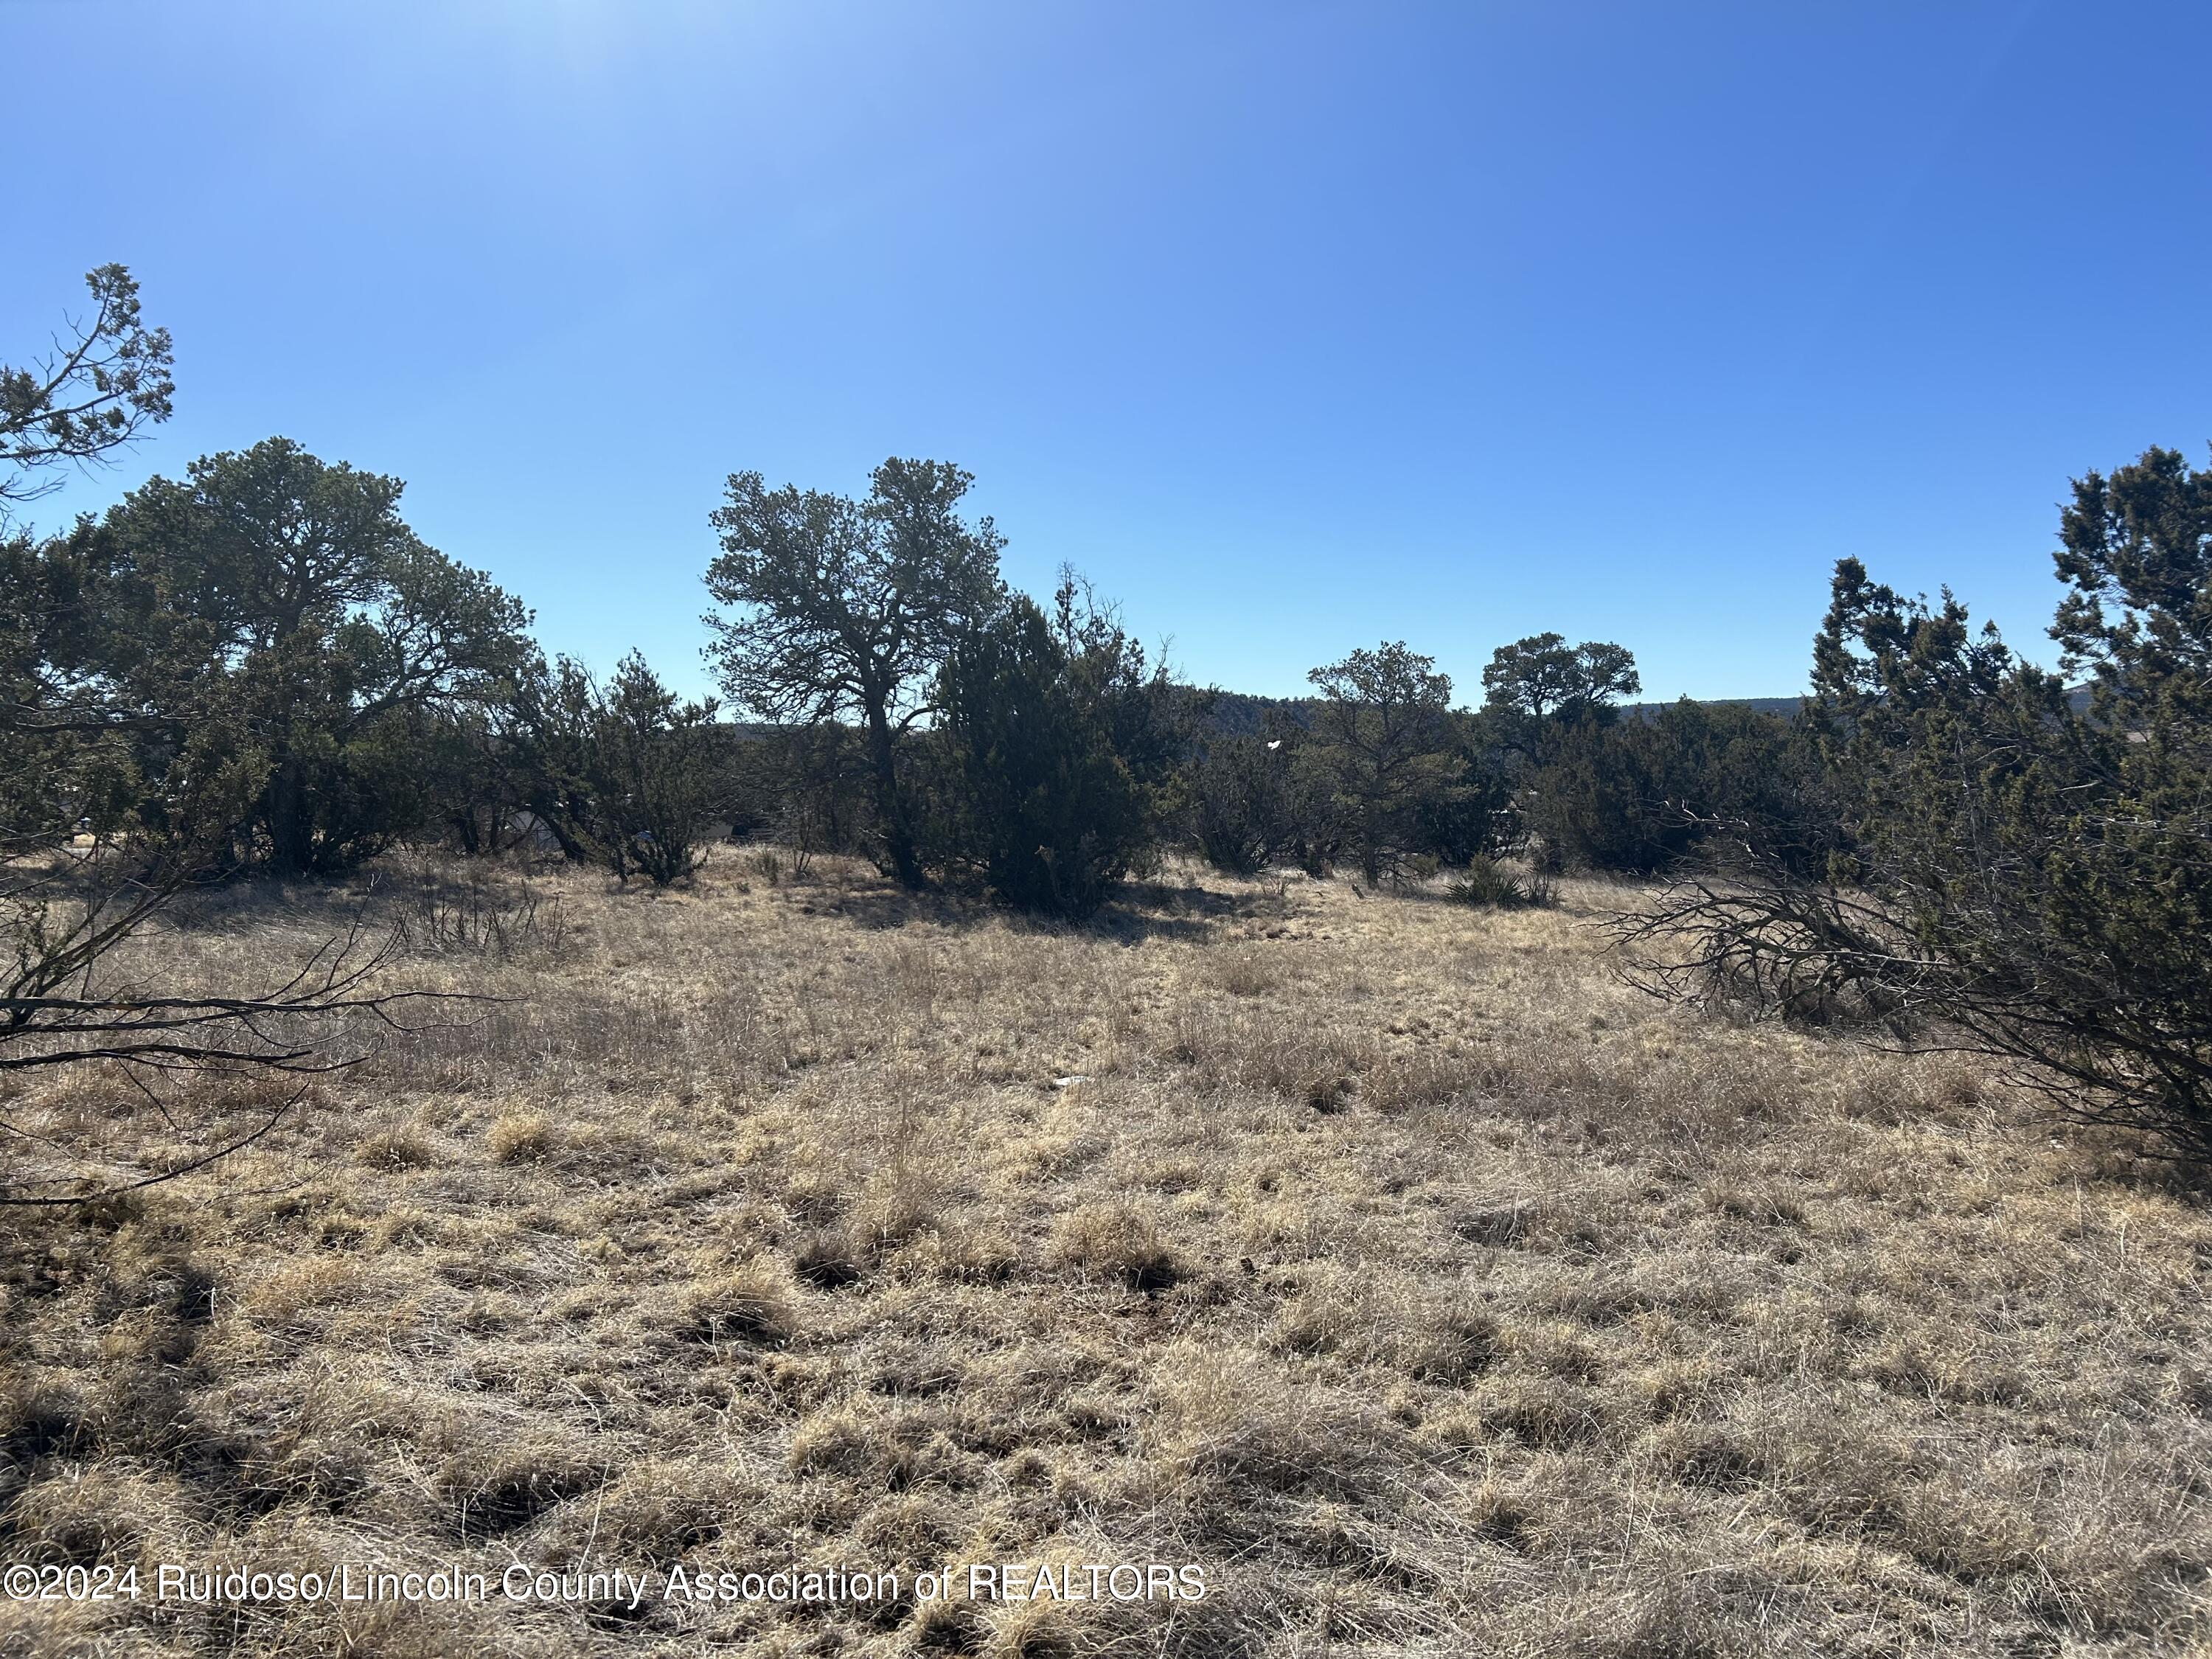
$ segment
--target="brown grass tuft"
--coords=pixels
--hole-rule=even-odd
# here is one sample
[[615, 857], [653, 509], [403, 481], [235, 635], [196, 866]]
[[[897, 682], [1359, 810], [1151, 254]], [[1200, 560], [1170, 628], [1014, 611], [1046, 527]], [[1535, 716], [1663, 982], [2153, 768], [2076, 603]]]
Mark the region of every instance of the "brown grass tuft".
[[1158, 1291], [1175, 1284], [1188, 1271], [1166, 1241], [1158, 1218], [1148, 1210], [1125, 1200], [1082, 1206], [1062, 1218], [1054, 1230], [1054, 1253], [1057, 1259], [1083, 1271], [1110, 1278], [1135, 1291]]
[[789, 1341], [799, 1330], [799, 1316], [792, 1286], [785, 1273], [772, 1262], [757, 1258], [732, 1270], [696, 1282], [684, 1292], [678, 1329], [684, 1334], [704, 1341], [779, 1344]]

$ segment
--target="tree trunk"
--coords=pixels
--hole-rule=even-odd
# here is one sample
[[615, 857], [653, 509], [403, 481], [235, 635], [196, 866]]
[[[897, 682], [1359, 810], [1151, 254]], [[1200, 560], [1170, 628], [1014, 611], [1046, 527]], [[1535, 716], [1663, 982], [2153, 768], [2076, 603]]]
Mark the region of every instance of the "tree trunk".
[[[550, 790], [534, 789], [528, 796], [525, 810], [556, 842], [568, 862], [581, 865], [593, 862], [592, 852], [574, 829], [577, 816]], [[532, 833], [526, 829], [521, 837], [527, 841]]]
[[923, 885], [922, 874], [897, 781], [895, 763], [895, 738], [881, 702], [872, 700], [866, 712], [876, 805], [893, 875], [902, 886], [917, 890]]
[[301, 763], [289, 755], [276, 768], [270, 783], [268, 816], [272, 868], [280, 875], [296, 877], [308, 872], [312, 864], [312, 825], [307, 814]]

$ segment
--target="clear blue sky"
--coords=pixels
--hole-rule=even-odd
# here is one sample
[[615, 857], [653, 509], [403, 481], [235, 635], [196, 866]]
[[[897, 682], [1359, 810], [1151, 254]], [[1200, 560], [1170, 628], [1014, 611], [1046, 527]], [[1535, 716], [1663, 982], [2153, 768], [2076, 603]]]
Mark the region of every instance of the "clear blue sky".
[[2212, 430], [2212, 8], [2196, 3], [1177, 3], [837, 4], [520, 0], [239, 4], [0, 0], [13, 143], [0, 272], [0, 361], [27, 356], [96, 262], [125, 261], [178, 343], [178, 414], [154, 443], [36, 511], [48, 522], [204, 453], [285, 433], [321, 454], [405, 477], [410, 522], [535, 605], [543, 642], [605, 666], [631, 644], [696, 687], [708, 515], [731, 470], [854, 492], [889, 453], [958, 460], [1010, 539], [1009, 575], [1034, 592], [1073, 560], [1200, 681], [1286, 694], [1311, 665], [1389, 636], [1433, 653], [1469, 696], [1494, 645], [1545, 628], [1628, 644], [1654, 696], [1771, 695], [1800, 690], [1832, 561], [1853, 552], [1896, 586], [1955, 590], [2045, 656], [2056, 507], [2070, 476], [2164, 442], [2202, 459]]

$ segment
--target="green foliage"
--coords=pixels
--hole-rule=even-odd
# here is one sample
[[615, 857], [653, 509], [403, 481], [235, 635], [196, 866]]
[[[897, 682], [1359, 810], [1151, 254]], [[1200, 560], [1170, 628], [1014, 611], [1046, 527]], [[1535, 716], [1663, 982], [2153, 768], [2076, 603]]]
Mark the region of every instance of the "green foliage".
[[696, 864], [696, 850], [720, 794], [713, 702], [680, 702], [635, 651], [624, 659], [594, 706], [586, 772], [593, 787], [591, 825], [594, 839], [618, 877], [625, 880], [634, 870], [660, 887], [689, 875]]
[[[939, 853], [951, 873], [975, 872], [1005, 902], [1069, 918], [1087, 915], [1101, 905], [1151, 842], [1155, 800], [1140, 772], [1151, 766], [1147, 708], [1158, 702], [1164, 674], [1149, 672], [1116, 628], [1069, 628], [1064, 605], [1058, 626], [1024, 597], [1016, 596], [1000, 615], [959, 642], [939, 673], [937, 696], [946, 787]], [[1116, 730], [1137, 732], [1135, 768], [1116, 750]]]
[[1890, 887], [1923, 919], [1915, 926], [1930, 937], [1958, 934], [1946, 889], [1981, 890], [2010, 859], [1997, 850], [2009, 839], [2066, 837], [2050, 813], [2060, 805], [2055, 791], [2090, 779], [2098, 768], [2089, 746], [2097, 734], [2070, 710], [2061, 681], [2014, 656], [1990, 624], [1975, 631], [1965, 607], [1947, 592], [1936, 607], [1870, 582], [1856, 559], [1838, 563], [1829, 611], [1815, 644], [1811, 721], [1838, 807], [1838, 836], [1828, 873], [1842, 884]]
[[973, 476], [949, 464], [891, 459], [876, 469], [865, 501], [789, 486], [771, 492], [757, 471], [731, 475], [725, 504], [711, 518], [724, 548], [705, 576], [711, 597], [738, 611], [708, 616], [723, 685], [735, 704], [768, 720], [814, 724], [855, 716], [865, 735], [884, 866], [910, 887], [922, 881], [910, 789], [902, 778], [903, 738], [930, 710], [928, 693], [954, 642], [994, 612], [1003, 599], [997, 559], [1003, 543], [988, 516], [970, 526], [956, 512]]
[[[528, 653], [526, 610], [485, 578], [425, 546], [397, 515], [399, 481], [325, 463], [283, 438], [192, 462], [185, 482], [156, 478], [125, 499], [96, 530], [81, 526], [122, 613], [158, 618], [154, 647], [117, 651], [107, 676], [127, 689], [154, 681], [144, 700], [174, 722], [181, 712], [165, 698], [184, 678], [216, 686], [237, 719], [229, 752], [240, 764], [257, 756], [266, 777], [239, 828], [239, 853], [290, 874], [344, 869], [420, 826], [430, 797], [418, 784], [436, 771], [432, 748], [441, 719], [500, 700]], [[204, 736], [209, 723], [195, 714], [187, 723]]]
[[1449, 681], [1432, 672], [1432, 662], [1397, 644], [1360, 652], [1311, 676], [1327, 695], [1306, 703], [1278, 703], [1264, 710], [1260, 731], [1219, 732], [1197, 745], [1186, 772], [1188, 832], [1209, 862], [1234, 873], [1250, 873], [1277, 860], [1291, 860], [1317, 876], [1326, 874], [1348, 847], [1373, 879], [1404, 873], [1420, 863], [1462, 867], [1475, 857], [1502, 855], [1518, 837], [1511, 778], [1484, 720], [1449, 708]]
[[1188, 784], [1191, 831], [1203, 856], [1216, 868], [1237, 875], [1254, 875], [1293, 848], [1299, 826], [1292, 753], [1285, 753], [1281, 742], [1250, 734], [1215, 738], [1206, 744], [1193, 761]]
[[83, 520], [67, 537], [38, 541], [21, 535], [0, 543], [0, 585], [13, 601], [0, 612], [0, 857], [58, 847], [81, 830], [178, 870], [220, 864], [267, 770], [236, 679], [208, 662], [196, 633], [179, 623], [114, 553], [112, 539]]
[[1516, 874], [1489, 856], [1480, 854], [1468, 860], [1463, 871], [1447, 888], [1447, 896], [1455, 902], [1477, 908], [1516, 908], [1546, 907], [1557, 902], [1557, 879], [1541, 872], [1533, 872], [1525, 876]]
[[1478, 859], [1499, 857], [1516, 848], [1523, 837], [1510, 757], [1492, 739], [1491, 723], [1480, 715], [1455, 710], [1450, 721], [1458, 767], [1413, 802], [1413, 841], [1417, 849], [1452, 867], [1465, 867]]
[[626, 882], [634, 872], [662, 887], [688, 876], [697, 862], [696, 848], [732, 794], [734, 748], [712, 702], [680, 702], [635, 651], [623, 659], [611, 680], [603, 687], [573, 658], [532, 661], [517, 678], [513, 701], [493, 724], [490, 750], [514, 807], [552, 835], [571, 861], [600, 864]]
[[33, 500], [58, 486], [60, 468], [99, 464], [171, 413], [170, 337], [142, 322], [136, 283], [122, 265], [108, 264], [87, 275], [95, 308], [91, 318], [72, 324], [52, 356], [27, 368], [0, 365], [0, 862], [64, 848], [81, 831], [131, 842], [143, 857], [175, 865], [179, 850], [204, 842], [208, 816], [219, 816], [240, 786], [235, 771], [214, 763], [182, 765], [190, 738], [169, 713], [186, 702], [190, 670], [161, 656], [171, 630], [151, 593], [127, 592], [106, 550], [90, 545], [88, 525], [61, 538], [36, 537], [10, 518], [11, 505]]
[[600, 787], [595, 774], [599, 690], [584, 665], [563, 654], [550, 663], [534, 654], [516, 676], [510, 702], [492, 712], [486, 757], [501, 772], [500, 793], [557, 842], [568, 860], [579, 863], [599, 861], [594, 803]]
[[2106, 725], [2130, 718], [2148, 725], [2164, 703], [2188, 720], [2203, 720], [2212, 694], [2212, 469], [2192, 473], [2179, 453], [2154, 447], [2108, 477], [2093, 471], [2074, 485], [2074, 500], [2063, 514], [2057, 572], [2072, 590], [2059, 607], [2052, 634], [2063, 647], [2067, 671], [2092, 670]]
[[1815, 643], [1812, 727], [1836, 816], [1824, 881], [1767, 858], [1745, 880], [1686, 883], [1638, 930], [1688, 941], [1687, 972], [1786, 1012], [1851, 1011], [1945, 1043], [1966, 1042], [2022, 1063], [2023, 1074], [2086, 1116], [2148, 1128], [2188, 1152], [2212, 1155], [2212, 720], [2206, 680], [2212, 641], [2212, 475], [2190, 472], [2171, 452], [2154, 450], [2111, 476], [2084, 477], [2062, 520], [2057, 571], [2069, 587], [2053, 627], [2071, 669], [2093, 668], [2095, 695], [2087, 713], [2073, 706], [2058, 678], [2021, 660], [1947, 592], [1934, 606], [1873, 583], [1855, 559], [1838, 563], [1828, 614]]
[[1525, 821], [1551, 861], [1565, 866], [1640, 874], [1660, 871], [1693, 854], [1721, 859], [1747, 836], [1802, 871], [1826, 842], [1820, 833], [1819, 757], [1810, 739], [1790, 721], [1737, 705], [1694, 703], [1685, 698], [1650, 720], [1578, 726], [1562, 733], [1550, 763], [1535, 774], [1520, 802]]
[[1164, 660], [1156, 662], [1121, 624], [1118, 607], [1099, 597], [1090, 582], [1068, 565], [1060, 567], [1050, 622], [1054, 637], [1066, 658], [1072, 688], [1079, 704], [1095, 712], [1115, 756], [1146, 793], [1147, 811], [1157, 818], [1171, 811], [1183, 762], [1190, 750], [1197, 721], [1205, 715], [1207, 700], [1176, 679]]
[[1636, 695], [1642, 687], [1632, 653], [1616, 643], [1588, 641], [1570, 647], [1559, 634], [1548, 632], [1498, 648], [1484, 672], [1486, 713], [1497, 741], [1533, 763], [1547, 761], [1564, 733], [1589, 725], [1609, 723], [1617, 714], [1613, 699]]
[[[53, 1174], [10, 1167], [0, 1204], [61, 1205], [118, 1196], [204, 1166], [269, 1133], [301, 1097], [290, 1091], [242, 1137], [206, 1127], [191, 1084], [253, 1073], [325, 1072], [356, 1062], [343, 1034], [367, 1021], [396, 1024], [394, 1007], [412, 999], [368, 988], [388, 954], [349, 933], [262, 988], [187, 986], [107, 970], [114, 952], [188, 884], [222, 867], [270, 774], [271, 710], [255, 698], [267, 665], [219, 648], [221, 617], [194, 600], [159, 548], [82, 519], [65, 537], [42, 539], [10, 527], [9, 505], [44, 493], [43, 469], [99, 462], [170, 411], [169, 338], [141, 325], [135, 285], [119, 265], [89, 277], [99, 310], [50, 361], [29, 370], [0, 368], [0, 1070], [98, 1067], [93, 1087], [114, 1097], [123, 1079], [162, 1119], [163, 1170], [116, 1182], [112, 1122], [80, 1164], [63, 1137], [29, 1137], [64, 1162]], [[397, 797], [398, 779], [382, 778], [374, 792], [380, 804]], [[102, 1115], [127, 1112], [127, 1091]]]
[[1434, 659], [1410, 651], [1401, 641], [1353, 652], [1346, 659], [1311, 671], [1308, 678], [1321, 693], [1308, 747], [1300, 757], [1323, 780], [1369, 882], [1378, 880], [1418, 848], [1417, 814], [1421, 803], [1457, 783], [1464, 770], [1449, 711], [1450, 680], [1434, 672]]
[[758, 741], [756, 780], [758, 795], [757, 817], [767, 833], [793, 853], [795, 873], [803, 874], [816, 853], [857, 854], [881, 842], [872, 787], [872, 770], [863, 735], [840, 724], [819, 723], [784, 729]]
[[173, 388], [171, 339], [166, 329], [148, 329], [142, 321], [137, 283], [122, 264], [109, 264], [88, 273], [85, 282], [95, 304], [91, 318], [73, 325], [52, 356], [25, 368], [0, 364], [0, 532], [8, 529], [9, 504], [33, 500], [58, 486], [54, 467], [100, 462], [171, 414]]

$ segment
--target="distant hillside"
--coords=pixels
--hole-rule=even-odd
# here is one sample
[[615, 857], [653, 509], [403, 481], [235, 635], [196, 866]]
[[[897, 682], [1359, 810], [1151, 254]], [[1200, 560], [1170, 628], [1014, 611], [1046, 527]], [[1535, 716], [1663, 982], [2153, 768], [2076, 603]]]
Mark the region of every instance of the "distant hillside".
[[1277, 698], [1206, 688], [1184, 687], [1182, 694], [1201, 708], [1200, 726], [1208, 732], [1226, 736], [1250, 735], [1265, 729], [1272, 715], [1301, 726], [1310, 723], [1315, 700], [1308, 698]]
[[[1316, 699], [1273, 697], [1216, 689], [1185, 686], [1179, 694], [1203, 710], [1199, 722], [1202, 731], [1224, 736], [1252, 735], [1267, 728], [1271, 716], [1303, 727], [1310, 723]], [[1689, 700], [1703, 707], [1741, 707], [1787, 719], [1796, 716], [1802, 698], [1789, 696]], [[1650, 722], [1672, 703], [1650, 702], [1620, 705], [1623, 715]], [[742, 738], [766, 737], [781, 729], [772, 725], [737, 723], [731, 729]], [[2086, 685], [2070, 689], [2068, 697], [2077, 709], [2087, 708], [2090, 692]]]
[[[1193, 689], [1187, 694], [1195, 700], [1211, 699], [1202, 723], [1207, 730], [1225, 735], [1243, 735], [1262, 731], [1272, 715], [1303, 726], [1310, 721], [1315, 700], [1307, 698], [1276, 698], [1230, 691]], [[1711, 706], [1740, 706], [1790, 719], [1796, 714], [1801, 700], [1795, 696], [1780, 697], [1698, 700]], [[1623, 715], [1650, 721], [1670, 703], [1645, 702], [1620, 706]]]
[[[1737, 706], [1786, 718], [1795, 718], [1804, 699], [1797, 696], [1785, 697], [1691, 700], [1706, 707]], [[1624, 714], [1649, 721], [1668, 704], [1652, 702], [1622, 705]], [[2084, 684], [2068, 689], [2068, 702], [2077, 713], [2087, 709], [2093, 688]]]
[[[1798, 713], [1802, 699], [1796, 696], [1707, 699], [1690, 699], [1692, 702], [1703, 707], [1739, 707], [1788, 719], [1792, 718]], [[1630, 717], [1649, 721], [1656, 719], [1661, 711], [1674, 705], [1667, 702], [1643, 702], [1621, 705], [1622, 713]]]

